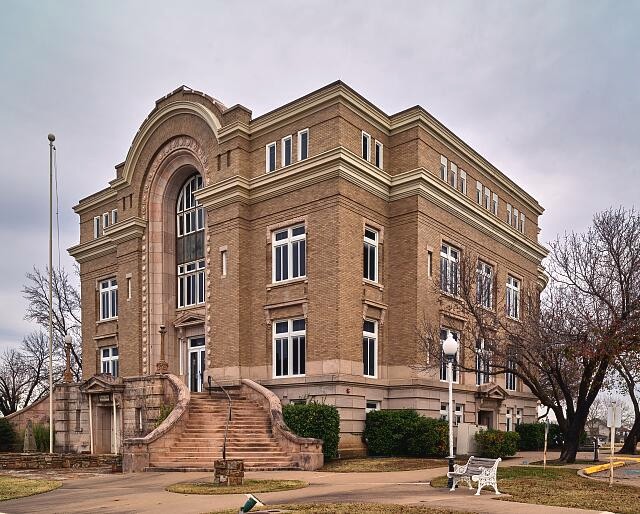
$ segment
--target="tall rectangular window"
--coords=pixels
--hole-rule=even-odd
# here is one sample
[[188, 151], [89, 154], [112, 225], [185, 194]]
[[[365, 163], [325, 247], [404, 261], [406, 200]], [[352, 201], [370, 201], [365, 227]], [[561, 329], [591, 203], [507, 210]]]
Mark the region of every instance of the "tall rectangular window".
[[118, 348], [114, 346], [114, 347], [101, 348], [101, 372], [103, 373], [110, 374], [114, 377], [118, 377], [119, 373], [119, 363]]
[[523, 413], [523, 409], [519, 408], [516, 408], [516, 426], [520, 425], [522, 422]]
[[462, 194], [466, 196], [467, 194], [467, 176], [465, 171], [464, 170], [460, 170], [460, 190]]
[[100, 237], [101, 231], [101, 218], [100, 216], [96, 216], [93, 220], [93, 233], [94, 239]]
[[483, 187], [482, 183], [478, 180], [476, 183], [476, 202], [480, 205], [482, 205], [483, 201], [482, 202]]
[[282, 156], [281, 161], [283, 167], [292, 164], [292, 136], [287, 136], [282, 139], [281, 144]]
[[512, 223], [512, 208], [511, 204], [507, 203], [506, 206], [507, 215], [506, 217], [506, 221], [510, 226]]
[[485, 186], [484, 189], [484, 205], [485, 209], [490, 210], [491, 208], [491, 192], [489, 188]]
[[480, 339], [476, 341], [476, 354], [475, 358], [476, 370], [476, 385], [479, 386], [490, 382], [490, 356], [489, 352], [486, 348], [484, 339]]
[[266, 172], [271, 172], [275, 171], [276, 167], [276, 141], [266, 145]]
[[227, 276], [228, 258], [228, 252], [225, 248], [225, 250], [221, 250], [220, 255], [220, 273], [223, 278]]
[[507, 370], [505, 374], [505, 387], [507, 390], [511, 390], [515, 391], [517, 383], [516, 382], [516, 376], [514, 372], [516, 367], [516, 363], [513, 358], [509, 358], [507, 362]]
[[458, 295], [459, 279], [459, 266], [460, 252], [458, 249], [446, 244], [442, 244], [440, 258], [440, 275], [441, 291], [455, 295]]
[[513, 431], [513, 422], [512, 415], [513, 409], [511, 408], [507, 408], [506, 411], [506, 432], [510, 432]]
[[204, 259], [192, 262], [178, 265], [178, 307], [185, 307], [204, 303], [205, 293], [205, 262]]
[[376, 282], [378, 281], [378, 255], [379, 235], [378, 231], [369, 227], [365, 227], [364, 235], [363, 254], [363, 275], [364, 279]]
[[506, 291], [506, 310], [508, 316], [515, 319], [519, 319], [519, 306], [520, 284], [519, 280], [509, 275], [507, 280]]
[[517, 227], [516, 228], [516, 230], [519, 226], [519, 214], [518, 209], [514, 208], [513, 211], [513, 226]]
[[450, 165], [451, 167], [449, 177], [449, 184], [455, 189], [457, 189], [458, 174], [458, 170], [457, 165], [452, 162]]
[[[464, 410], [464, 405], [456, 403], [454, 408], [455, 410], [454, 414], [453, 425], [456, 426], [463, 422]], [[449, 402], [441, 402], [440, 413], [440, 419], [444, 421], [448, 421], [449, 413]]]
[[441, 180], [445, 181], [446, 183], [448, 180], [448, 162], [446, 157], [442, 156], [441, 155], [441, 159], [440, 170]]
[[433, 274], [433, 252], [429, 249], [427, 252], [427, 275], [430, 279], [431, 278]]
[[520, 212], [520, 232], [524, 234], [525, 232], [525, 216], [524, 212]]
[[273, 322], [273, 377], [296, 376], [301, 376], [305, 374], [306, 358], [306, 324], [305, 319], [291, 319]]
[[499, 215], [498, 214], [498, 204], [499, 200], [498, 198], [498, 194], [494, 192], [492, 195], [492, 211], [495, 216]]
[[493, 266], [478, 259], [477, 268], [477, 281], [476, 285], [477, 297], [477, 304], [489, 309], [493, 309], [493, 285], [494, 279]]
[[272, 279], [274, 283], [299, 278], [306, 276], [306, 237], [305, 224], [277, 230], [272, 233]]
[[368, 162], [370, 161], [371, 145], [371, 137], [367, 132], [362, 131], [362, 143], [361, 152], [362, 158]]
[[111, 212], [111, 222], [112, 226], [113, 224], [117, 223], [118, 219], [118, 213], [117, 209], [113, 209]]
[[[447, 372], [447, 358], [443, 351], [441, 351], [440, 381], [448, 381]], [[459, 333], [448, 329], [441, 329], [440, 332], [441, 343], [441, 347], [447, 338], [450, 333], [456, 341], [460, 342]], [[452, 369], [452, 377], [454, 383], [458, 383], [458, 367], [459, 349], [454, 357]]]
[[309, 129], [305, 129], [298, 132], [297, 149], [298, 159], [299, 161], [307, 159], [309, 154], [308, 152], [309, 140]]
[[363, 376], [374, 378], [377, 376], [377, 322], [372, 320], [365, 320], [363, 323]]
[[383, 169], [383, 144], [378, 141], [375, 141], [375, 164], [377, 168]]
[[102, 221], [102, 225], [103, 231], [110, 226], [110, 214], [107, 212], [103, 214]]
[[118, 287], [116, 278], [112, 278], [101, 281], [99, 285], [100, 291], [100, 320], [106, 320], [116, 318], [118, 314]]

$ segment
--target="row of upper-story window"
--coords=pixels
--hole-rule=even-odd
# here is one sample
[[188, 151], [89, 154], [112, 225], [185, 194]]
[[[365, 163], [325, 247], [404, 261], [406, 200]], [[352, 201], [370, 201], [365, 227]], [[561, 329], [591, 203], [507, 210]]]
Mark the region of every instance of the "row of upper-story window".
[[[441, 155], [440, 174], [441, 179], [455, 189], [467, 196], [468, 192], [467, 187], [467, 173], [456, 165], [453, 161], [449, 162], [447, 158]], [[476, 179], [476, 191], [475, 202], [496, 216], [499, 216], [499, 195], [480, 181]], [[524, 212], [520, 211], [509, 203], [506, 203], [506, 215], [505, 222], [524, 234], [526, 218]]]
[[372, 144], [372, 137], [366, 132], [362, 130], [361, 137], [361, 157], [368, 162], [371, 162], [372, 150], [373, 149], [373, 164], [380, 169], [383, 169], [383, 164], [384, 158], [383, 153], [384, 149], [383, 145], [380, 141], [373, 139], [373, 147]]
[[[444, 242], [441, 246], [440, 259], [440, 288], [444, 292], [455, 296], [459, 296], [461, 250]], [[493, 311], [497, 302], [495, 273], [495, 269], [493, 265], [478, 258], [476, 269], [476, 304]], [[520, 302], [521, 280], [511, 274], [507, 274], [505, 302], [505, 313], [511, 318], [520, 319]], [[428, 273], [432, 268], [432, 253], [428, 252]]]
[[103, 235], [105, 229], [114, 224], [118, 221], [118, 209], [114, 209], [109, 212], [106, 212], [101, 215], [93, 217], [93, 238], [96, 239]]
[[[293, 135], [287, 135], [281, 139], [280, 144], [281, 153], [280, 168], [293, 164]], [[309, 129], [306, 128], [297, 132], [297, 161], [303, 161], [309, 157]], [[265, 166], [267, 174], [277, 169], [277, 141], [266, 144], [265, 151]]]

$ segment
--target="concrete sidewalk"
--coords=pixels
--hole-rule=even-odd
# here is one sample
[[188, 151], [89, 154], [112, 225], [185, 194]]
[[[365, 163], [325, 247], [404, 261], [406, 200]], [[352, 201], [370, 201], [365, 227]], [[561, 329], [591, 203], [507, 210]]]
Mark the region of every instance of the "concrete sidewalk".
[[[445, 490], [431, 488], [428, 481], [447, 472], [445, 467], [415, 471], [372, 473], [337, 473], [292, 471], [247, 473], [246, 478], [265, 479], [294, 479], [308, 481], [309, 487], [297, 490], [258, 494], [269, 505], [292, 503], [380, 503], [433, 506], [486, 514], [521, 513], [549, 514], [554, 513], [574, 514], [598, 512], [584, 510], [516, 503], [496, 500], [487, 492], [476, 498], [471, 490], [459, 489], [452, 493]], [[194, 514], [241, 507], [245, 495], [204, 496], [169, 493], [164, 490], [166, 486], [179, 482], [211, 479], [211, 473], [140, 473], [127, 475], [105, 475], [66, 480], [62, 488], [40, 495], [0, 503], [0, 511], [8, 514], [29, 513], [143, 513]], [[536, 454], [525, 454], [517, 458], [507, 460], [504, 465], [513, 465], [538, 459]]]

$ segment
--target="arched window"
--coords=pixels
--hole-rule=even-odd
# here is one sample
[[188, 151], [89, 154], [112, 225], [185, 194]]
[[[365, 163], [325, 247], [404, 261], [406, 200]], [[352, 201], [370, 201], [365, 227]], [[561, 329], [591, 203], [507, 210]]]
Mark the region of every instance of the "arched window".
[[177, 306], [181, 308], [204, 303], [205, 289], [204, 233], [205, 222], [204, 217], [204, 210], [198, 203], [194, 196], [194, 192], [202, 188], [203, 184], [202, 176], [196, 173], [185, 182], [179, 194], [176, 209], [177, 216], [176, 239], [177, 290]]

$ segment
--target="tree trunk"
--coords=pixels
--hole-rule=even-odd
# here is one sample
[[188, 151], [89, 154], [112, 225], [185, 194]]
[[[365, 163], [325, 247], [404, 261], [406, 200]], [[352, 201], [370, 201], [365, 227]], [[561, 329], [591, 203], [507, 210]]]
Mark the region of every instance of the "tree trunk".
[[575, 463], [576, 457], [580, 444], [580, 437], [584, 429], [588, 415], [590, 406], [582, 405], [582, 407], [576, 411], [568, 425], [568, 430], [563, 434], [565, 439], [562, 451], [561, 450], [560, 461], [570, 464]]
[[636, 417], [633, 426], [625, 440], [625, 441], [621, 449], [618, 453], [621, 454], [635, 455], [638, 441], [640, 438], [640, 418]]

